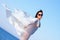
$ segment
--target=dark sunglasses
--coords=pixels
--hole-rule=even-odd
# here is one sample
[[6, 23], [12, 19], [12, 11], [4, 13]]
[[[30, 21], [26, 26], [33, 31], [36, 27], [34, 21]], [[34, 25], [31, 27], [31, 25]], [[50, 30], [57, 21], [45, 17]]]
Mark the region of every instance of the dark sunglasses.
[[43, 16], [43, 14], [38, 14], [39, 16]]

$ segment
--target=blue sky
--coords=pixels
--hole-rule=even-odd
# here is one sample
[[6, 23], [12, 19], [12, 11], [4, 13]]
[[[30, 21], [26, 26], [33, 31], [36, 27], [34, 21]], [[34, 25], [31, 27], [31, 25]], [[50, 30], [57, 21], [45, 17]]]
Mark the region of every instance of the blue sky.
[[[7, 4], [7, 5], [11, 10], [15, 9], [15, 8], [24, 10], [25, 11], [30, 15], [33, 17], [34, 17], [37, 11], [41, 9], [42, 9], [44, 13], [43, 17], [41, 21], [41, 28], [40, 28], [31, 36], [29, 40], [60, 40], [60, 24], [59, 26], [60, 22], [60, 0], [0, 0], [0, 25], [2, 26], [6, 26], [8, 24], [8, 26], [10, 26], [7, 22], [6, 19], [6, 15], [5, 10], [2, 6], [1, 3]], [[1, 27], [3, 28], [10, 31], [11, 33], [12, 31], [8, 29], [10, 28], [7, 27]], [[7, 29], [5, 28], [9, 28]]]

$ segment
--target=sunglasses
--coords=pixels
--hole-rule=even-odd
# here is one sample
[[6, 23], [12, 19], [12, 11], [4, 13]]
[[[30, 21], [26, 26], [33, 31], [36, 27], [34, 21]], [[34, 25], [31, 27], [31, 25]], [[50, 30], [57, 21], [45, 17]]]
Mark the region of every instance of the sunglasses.
[[38, 16], [43, 16], [43, 14], [38, 14]]

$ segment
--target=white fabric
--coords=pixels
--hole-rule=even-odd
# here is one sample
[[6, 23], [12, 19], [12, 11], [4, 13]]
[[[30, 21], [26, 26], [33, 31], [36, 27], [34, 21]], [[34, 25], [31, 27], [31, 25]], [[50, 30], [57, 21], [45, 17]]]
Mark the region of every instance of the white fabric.
[[[16, 9], [14, 10], [14, 12], [11, 11], [11, 10], [9, 10], [8, 8], [6, 8], [6, 14], [10, 14], [10, 15], [7, 15], [8, 20], [9, 20], [10, 24], [12, 24], [16, 28], [16, 31], [18, 35], [21, 36], [22, 35], [22, 33], [26, 32], [29, 33], [30, 35], [34, 33], [38, 29], [38, 26], [39, 26], [39, 20], [37, 18], [33, 18], [33, 17], [27, 15], [28, 14], [21, 10], [18, 10]], [[11, 12], [9, 13], [9, 12]], [[10, 14], [11, 13], [11, 14]]]
[[[32, 34], [35, 30], [36, 29], [37, 29], [39, 25], [37, 18], [28, 17], [24, 17], [27, 15], [21, 16], [19, 16], [24, 14], [14, 13], [13, 12], [12, 16], [9, 17], [9, 21], [14, 27], [15, 25], [16, 31], [17, 29], [17, 34], [20, 35], [24, 32], [29, 32], [29, 34]], [[36, 28], [34, 26], [34, 23], [37, 23], [37, 24]], [[29, 24], [33, 24], [33, 25], [30, 26]], [[24, 28], [27, 28], [25, 31]], [[36, 21], [37, 21], [38, 22], [36, 22]], [[34, 30], [34, 28], [35, 28], [35, 29]]]

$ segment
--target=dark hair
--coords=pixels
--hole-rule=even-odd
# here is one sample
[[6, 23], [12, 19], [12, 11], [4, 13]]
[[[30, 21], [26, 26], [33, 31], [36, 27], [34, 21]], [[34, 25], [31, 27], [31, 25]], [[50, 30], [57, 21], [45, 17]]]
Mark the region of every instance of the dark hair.
[[44, 11], [40, 10], [36, 13], [35, 18], [37, 18], [38, 13], [41, 12], [43, 17], [43, 12]]

